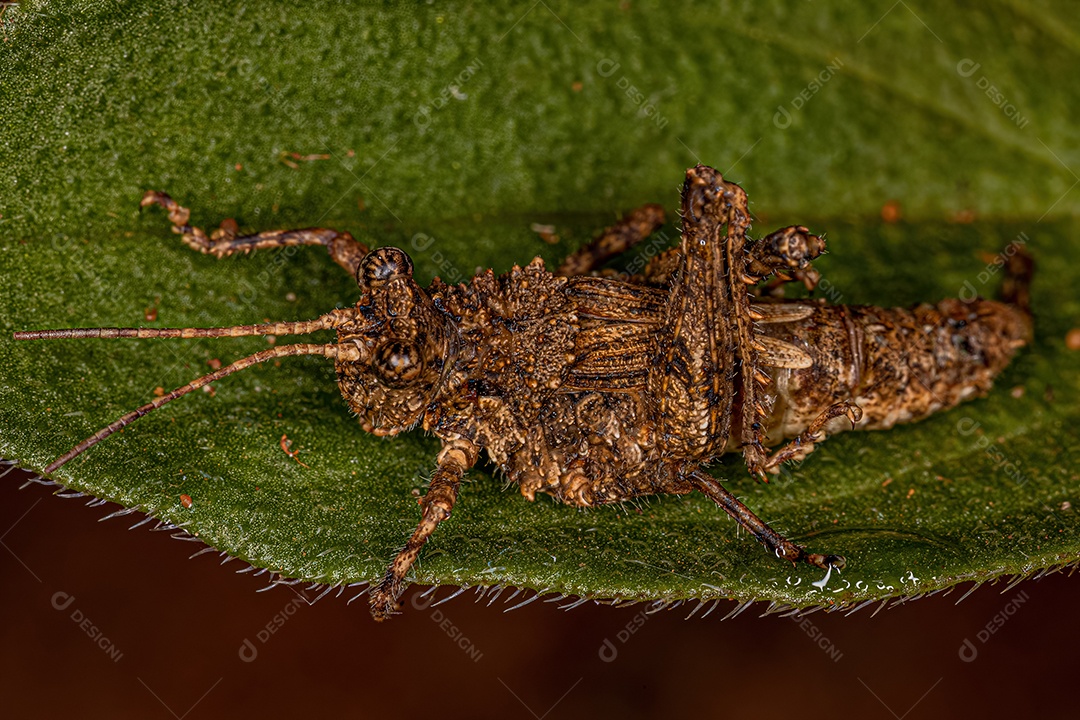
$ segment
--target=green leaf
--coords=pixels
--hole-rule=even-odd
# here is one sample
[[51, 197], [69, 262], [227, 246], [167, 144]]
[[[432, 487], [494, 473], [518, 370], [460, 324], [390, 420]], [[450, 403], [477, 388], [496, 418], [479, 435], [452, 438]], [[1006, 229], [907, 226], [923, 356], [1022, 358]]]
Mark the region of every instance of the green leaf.
[[[992, 258], [1022, 234], [1039, 263], [1035, 289], [1036, 338], [987, 397], [912, 426], [836, 436], [779, 481], [757, 486], [734, 456], [715, 465], [715, 474], [767, 521], [817, 551], [845, 554], [849, 568], [819, 589], [820, 571], [781, 564], [702, 496], [661, 497], [583, 512], [542, 498], [530, 504], [485, 468], [471, 473], [454, 516], [439, 528], [414, 571], [417, 583], [512, 585], [599, 597], [764, 599], [791, 605], [850, 604], [1075, 563], [1079, 549], [1080, 358], [1064, 341], [1080, 313], [1077, 283], [1080, 137], [1067, 109], [1078, 105], [1075, 86], [1045, 80], [1072, 76], [1080, 35], [1067, 5], [920, 9], [765, 3], [716, 6], [525, 4], [505, 9], [460, 3], [422, 6], [313, 3], [304, 8], [142, 1], [26, 4], [3, 14], [0, 84], [0, 455], [37, 470], [81, 439], [164, 390], [266, 346], [265, 340], [12, 342], [15, 330], [88, 326], [208, 326], [311, 318], [357, 299], [353, 281], [316, 248], [294, 249], [218, 261], [183, 248], [160, 211], [137, 212], [142, 191], [160, 188], [190, 207], [201, 227], [231, 216], [245, 229], [318, 225], [345, 228], [372, 245], [396, 244], [413, 254], [419, 278], [467, 279], [478, 266], [504, 271], [539, 255], [554, 263], [627, 208], [662, 201], [673, 215], [684, 169], [701, 160], [743, 184], [759, 217], [757, 233], [795, 221], [828, 233], [831, 254], [817, 262], [834, 302], [904, 305], [956, 295], [968, 287], [990, 296], [1000, 283]], [[288, 577], [341, 584], [376, 578], [419, 519], [414, 495], [432, 470], [437, 443], [419, 433], [383, 440], [364, 434], [340, 398], [327, 360], [292, 358], [246, 371], [147, 416], [58, 471], [62, 483], [181, 526], [218, 549]], [[554, 223], [561, 242], [548, 246], [529, 226]], [[883, 224], [878, 214], [888, 202], [898, 203], [905, 220]], [[294, 460], [278, 446], [284, 434], [300, 452]]]

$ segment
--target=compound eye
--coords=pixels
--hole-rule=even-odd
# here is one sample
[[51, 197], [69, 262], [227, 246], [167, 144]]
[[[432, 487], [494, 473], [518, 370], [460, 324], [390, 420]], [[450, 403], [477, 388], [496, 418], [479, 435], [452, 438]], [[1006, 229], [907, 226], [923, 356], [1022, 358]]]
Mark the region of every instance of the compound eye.
[[393, 342], [383, 346], [373, 357], [373, 365], [383, 380], [388, 384], [394, 386], [406, 385], [420, 377], [424, 366], [423, 358], [418, 347], [414, 345], [397, 342]]
[[357, 284], [362, 287], [376, 287], [396, 278], [412, 276], [413, 268], [412, 262], [405, 252], [395, 247], [385, 247], [374, 250], [364, 257], [357, 268]]

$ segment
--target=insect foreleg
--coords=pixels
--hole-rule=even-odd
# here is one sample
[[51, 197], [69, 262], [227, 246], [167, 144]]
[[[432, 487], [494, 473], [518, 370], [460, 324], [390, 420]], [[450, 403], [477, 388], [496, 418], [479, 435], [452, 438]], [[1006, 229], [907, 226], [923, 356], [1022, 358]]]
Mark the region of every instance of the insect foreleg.
[[422, 547], [440, 523], [449, 517], [457, 498], [459, 487], [465, 473], [477, 460], [480, 449], [467, 440], [458, 440], [444, 445], [437, 459], [438, 466], [429, 484], [428, 491], [420, 502], [423, 508], [421, 521], [407, 543], [391, 563], [382, 581], [370, 593], [370, 604], [372, 615], [377, 620], [387, 619], [399, 609], [398, 600], [405, 588], [405, 577], [417, 558]]
[[208, 237], [202, 229], [189, 225], [190, 211], [177, 203], [166, 193], [148, 190], [140, 202], [143, 207], [156, 204], [169, 211], [169, 218], [173, 225], [173, 231], [181, 235], [186, 245], [200, 252], [220, 258], [240, 252], [299, 245], [324, 245], [332, 259], [354, 277], [359, 262], [368, 252], [368, 248], [347, 233], [327, 228], [311, 228], [292, 230], [273, 230], [250, 235], [237, 235], [235, 231], [222, 227]]

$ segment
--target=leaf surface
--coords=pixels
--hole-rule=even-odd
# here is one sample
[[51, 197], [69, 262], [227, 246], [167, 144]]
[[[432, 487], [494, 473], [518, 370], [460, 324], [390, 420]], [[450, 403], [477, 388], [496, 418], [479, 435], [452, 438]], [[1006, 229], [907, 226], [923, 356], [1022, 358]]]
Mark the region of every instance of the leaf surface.
[[[1005, 373], [990, 396], [910, 427], [833, 437], [798, 468], [768, 485], [756, 485], [736, 458], [725, 458], [713, 471], [763, 518], [816, 550], [845, 554], [849, 568], [820, 588], [820, 571], [781, 565], [702, 496], [662, 497], [587, 511], [522, 498], [485, 468], [471, 473], [454, 516], [439, 528], [414, 571], [418, 583], [505, 584], [599, 597], [764, 599], [794, 605], [853, 603], [1074, 563], [1080, 550], [1078, 450], [1080, 356], [1064, 342], [1080, 314], [1077, 280], [1080, 143], [1066, 108], [1077, 106], [1075, 86], [1047, 83], [1046, 77], [1072, 77], [1080, 34], [1065, 5], [1026, 7], [881, 8], [722, 4], [713, 9], [636, 2], [621, 8], [553, 3], [496, 8], [459, 2], [426, 6], [314, 3], [297, 8], [142, 1], [26, 4], [3, 15], [0, 71], [0, 455], [39, 470], [82, 438], [165, 390], [268, 345], [264, 339], [14, 343], [14, 330], [82, 326], [208, 326], [312, 318], [356, 299], [355, 285], [320, 249], [292, 249], [218, 261], [183, 248], [161, 212], [136, 210], [144, 189], [163, 189], [193, 210], [193, 222], [209, 229], [230, 216], [245, 230], [322, 225], [345, 229], [372, 245], [398, 245], [412, 254], [419, 279], [467, 280], [478, 266], [506, 270], [539, 254], [552, 265], [627, 208], [660, 201], [674, 218], [683, 170], [698, 161], [717, 166], [749, 192], [759, 234], [796, 221], [828, 235], [831, 253], [818, 261], [825, 296], [836, 302], [903, 306], [974, 291], [992, 296], [1001, 281], [993, 257], [1020, 236], [1039, 263], [1035, 292], [1037, 339]], [[432, 469], [438, 443], [417, 433], [385, 440], [363, 434], [340, 398], [328, 360], [292, 358], [243, 372], [141, 419], [56, 473], [64, 484], [182, 526], [214, 547], [288, 577], [338, 584], [375, 579], [418, 521], [416, 499]], [[530, 226], [553, 224], [561, 241], [547, 245]], [[885, 224], [881, 209], [892, 202], [903, 220]], [[622, 262], [631, 263], [661, 249], [654, 242]], [[284, 435], [300, 455], [290, 459], [278, 444]]]

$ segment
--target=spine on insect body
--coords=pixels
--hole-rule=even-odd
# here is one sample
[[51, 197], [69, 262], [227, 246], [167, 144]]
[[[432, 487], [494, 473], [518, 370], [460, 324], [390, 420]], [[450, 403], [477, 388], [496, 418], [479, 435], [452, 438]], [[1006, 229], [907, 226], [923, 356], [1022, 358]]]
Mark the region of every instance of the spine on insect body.
[[[763, 326], [762, 333], [799, 347], [814, 360], [810, 367], [772, 371], [772, 389], [775, 399], [768, 428], [770, 442], [796, 436], [827, 406], [852, 398], [863, 411], [858, 429], [887, 429], [898, 423], [915, 421], [988, 392], [995, 377], [1031, 338], [1032, 324], [1026, 305], [978, 299], [970, 301], [947, 299], [935, 305], [924, 304], [909, 308], [881, 308], [866, 306], [817, 306], [810, 315], [794, 322]], [[837, 418], [825, 429], [830, 433], [852, 428], [846, 418]]]

